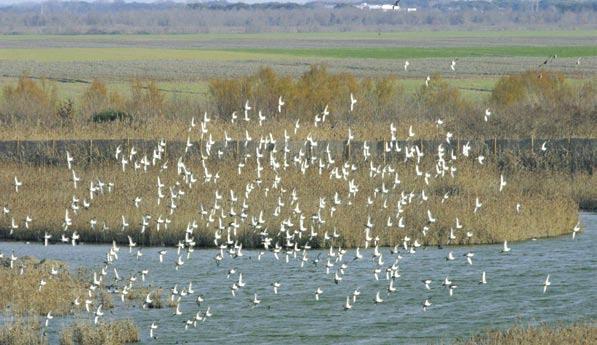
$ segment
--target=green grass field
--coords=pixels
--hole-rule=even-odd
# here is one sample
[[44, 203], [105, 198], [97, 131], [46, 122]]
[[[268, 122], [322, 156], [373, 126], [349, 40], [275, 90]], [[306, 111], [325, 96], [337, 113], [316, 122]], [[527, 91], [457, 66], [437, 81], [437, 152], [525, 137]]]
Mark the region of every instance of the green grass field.
[[555, 54], [563, 58], [597, 56], [597, 44], [596, 46], [544, 47], [518, 47], [512, 46], [484, 47], [432, 48], [416, 48], [406, 47], [384, 48], [315, 48], [293, 49], [269, 49], [265, 48], [251, 49], [210, 50], [196, 49], [127, 48], [11, 48], [2, 50], [0, 60], [28, 60], [45, 62], [62, 61], [100, 61], [149, 60], [274, 60], [311, 57], [316, 58], [354, 59], [402, 59], [435, 58], [492, 57], [547, 57]]
[[[406, 92], [411, 93], [421, 86], [428, 74], [439, 73], [448, 78], [450, 84], [459, 87], [466, 97], [475, 98], [484, 97], [492, 90], [497, 79], [503, 74], [514, 73], [538, 66], [546, 57], [556, 54], [561, 58], [549, 67], [562, 70], [572, 82], [587, 80], [592, 75], [597, 55], [597, 45], [590, 38], [597, 36], [597, 30], [559, 31], [457, 31], [367, 32], [220, 34], [122, 35], [0, 35], [0, 86], [12, 83], [23, 73], [39, 78], [48, 77], [56, 82], [61, 98], [78, 98], [92, 79], [98, 78], [106, 82], [113, 91], [126, 92], [130, 89], [130, 80], [136, 78], [157, 79], [160, 89], [171, 95], [204, 97], [207, 93], [207, 82], [210, 78], [233, 77], [249, 74], [264, 65], [271, 66], [280, 72], [296, 76], [303, 72], [308, 64], [324, 63], [337, 72], [347, 72], [362, 76], [397, 75]], [[461, 59], [455, 73], [451, 73], [448, 64], [454, 58]], [[406, 73], [402, 66], [404, 60], [412, 60], [410, 70]], [[585, 63], [576, 67], [577, 57], [585, 57]]]
[[517, 46], [481, 47], [433, 48], [414, 48], [408, 47], [386, 48], [331, 48], [287, 49], [246, 49], [238, 50], [243, 52], [267, 55], [306, 57], [343, 58], [403, 59], [432, 58], [488, 57], [546, 57], [554, 54], [564, 58], [593, 56], [597, 56], [597, 45], [595, 46], [573, 46], [565, 47], [561, 46], [551, 47], [521, 47]]

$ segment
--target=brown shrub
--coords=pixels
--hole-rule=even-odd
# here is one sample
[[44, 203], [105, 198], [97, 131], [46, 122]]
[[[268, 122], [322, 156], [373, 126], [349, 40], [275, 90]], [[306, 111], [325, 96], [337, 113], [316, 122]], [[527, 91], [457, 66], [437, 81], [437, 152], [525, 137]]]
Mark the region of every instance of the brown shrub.
[[131, 82], [131, 97], [128, 103], [128, 113], [134, 114], [135, 120], [143, 122], [148, 118], [157, 117], [163, 117], [166, 101], [165, 96], [158, 87], [155, 81], [144, 82], [138, 79]]
[[541, 71], [528, 71], [523, 73], [502, 77], [497, 83], [490, 100], [493, 108], [497, 110], [493, 125], [501, 133], [508, 133], [513, 136], [567, 137], [572, 136], [595, 135], [595, 127], [596, 103], [593, 83], [589, 82], [577, 88], [570, 86], [563, 75], [559, 72]]
[[82, 112], [87, 115], [90, 116], [95, 113], [99, 112], [107, 108], [109, 103], [108, 92], [106, 85], [101, 81], [94, 79], [89, 86], [85, 91], [81, 98], [81, 104]]
[[4, 87], [3, 92], [4, 102], [0, 111], [4, 116], [3, 122], [11, 123], [16, 121], [42, 124], [46, 126], [52, 126], [56, 120], [54, 111], [57, 101], [57, 97], [56, 88], [45, 79], [36, 82], [23, 74], [18, 80], [16, 86], [8, 85]]

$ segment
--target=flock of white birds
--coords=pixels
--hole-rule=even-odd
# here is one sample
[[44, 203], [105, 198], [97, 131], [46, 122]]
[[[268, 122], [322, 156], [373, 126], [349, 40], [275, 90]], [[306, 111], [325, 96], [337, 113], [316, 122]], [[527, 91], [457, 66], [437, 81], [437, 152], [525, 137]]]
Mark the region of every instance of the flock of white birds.
[[[371, 264], [371, 279], [387, 281], [387, 294], [395, 294], [400, 276], [400, 260], [407, 255], [414, 257], [424, 238], [432, 231], [437, 218], [425, 204], [428, 198], [424, 189], [416, 193], [401, 184], [394, 165], [411, 163], [416, 176], [427, 185], [433, 178], [453, 178], [457, 172], [456, 161], [470, 159], [477, 164], [484, 164], [484, 156], [472, 157], [470, 144], [462, 145], [462, 152], [448, 152], [441, 144], [436, 151], [435, 170], [423, 171], [418, 164], [425, 154], [414, 140], [402, 146], [398, 144], [396, 126], [390, 125], [391, 138], [385, 149], [389, 152], [403, 152], [404, 162], [374, 165], [368, 145], [364, 142], [362, 162], [335, 162], [329, 150], [320, 157], [306, 155], [304, 149], [293, 155], [288, 147], [289, 140], [302, 141], [316, 147], [317, 141], [310, 135], [301, 139], [292, 137], [300, 126], [299, 121], [278, 141], [270, 134], [260, 137], [256, 150], [239, 160], [235, 175], [253, 174], [243, 191], [227, 190], [227, 182], [209, 168], [210, 158], [223, 156], [221, 152], [213, 152], [212, 147], [215, 143], [209, 130], [211, 120], [206, 113], [198, 122], [194, 117], [189, 125], [185, 153], [177, 159], [174, 168], [164, 158], [167, 144], [162, 139], [149, 154], [139, 153], [133, 146], [126, 152], [120, 145], [112, 155], [124, 171], [133, 169], [142, 173], [152, 169], [163, 171], [175, 168], [179, 179], [168, 187], [158, 176], [155, 185], [147, 185], [146, 189], [155, 191], [155, 199], [148, 202], [166, 205], [169, 216], [145, 214], [138, 224], [140, 234], [150, 229], [166, 229], [177, 214], [177, 206], [188, 194], [197, 192], [193, 185], [212, 184], [218, 187], [212, 200], [201, 205], [196, 219], [188, 223], [175, 249], [156, 251], [142, 249], [129, 235], [127, 244], [114, 241], [92, 279], [85, 294], [77, 297], [73, 302], [91, 316], [97, 325], [104, 316], [103, 305], [95, 305], [97, 291], [111, 286], [110, 291], [123, 299], [152, 273], [151, 266], [127, 277], [120, 276], [114, 264], [121, 258], [121, 245], [141, 263], [149, 254], [158, 257], [160, 265], [171, 265], [176, 272], [193, 263], [193, 255], [196, 245], [194, 233], [200, 226], [213, 230], [213, 245], [219, 249], [213, 260], [220, 266], [243, 258], [243, 247], [236, 235], [241, 227], [250, 228], [259, 234], [261, 241], [257, 261], [280, 262], [298, 261], [301, 268], [306, 262], [316, 264], [329, 278], [329, 284], [341, 284], [352, 263], [361, 259]], [[76, 246], [81, 237], [73, 226], [73, 220], [82, 209], [93, 210], [95, 198], [120, 187], [112, 182], [98, 180], [84, 181], [76, 172], [76, 158], [66, 151], [66, 168], [72, 176], [70, 188], [76, 193], [84, 192], [85, 198], [74, 197], [65, 211], [61, 238], [54, 241]], [[373, 224], [371, 217], [353, 226], [362, 228], [362, 241], [359, 247], [348, 250], [336, 244], [341, 235], [336, 229], [328, 229], [325, 224], [339, 208], [369, 208], [378, 199], [393, 215], [383, 224]], [[300, 208], [300, 194], [318, 194], [310, 185], [302, 186], [302, 190], [286, 190], [279, 171], [293, 168], [304, 174], [308, 169], [317, 169], [320, 177], [345, 181], [347, 189], [337, 191], [331, 200], [319, 196], [319, 207], [311, 213]], [[172, 282], [169, 297], [174, 316], [188, 329], [212, 317], [208, 294], [198, 295], [189, 282]], [[360, 190], [351, 175], [359, 169], [366, 170], [371, 179], [382, 177], [379, 187], [368, 197], [366, 205], [358, 204], [355, 199]], [[374, 232], [375, 227], [391, 231], [408, 227], [420, 229], [416, 238], [406, 236], [389, 251], [380, 249], [380, 231]], [[351, 289], [340, 307], [349, 312], [356, 303], [384, 303], [385, 294], [378, 290], [373, 300], [363, 300], [359, 289]], [[247, 289], [247, 279], [232, 264], [227, 274], [231, 298], [238, 298], [240, 290]], [[275, 211], [270, 215], [252, 212], [259, 205], [249, 205], [247, 200], [253, 192], [264, 198], [278, 199]], [[452, 297], [458, 285], [450, 276], [429, 278], [419, 283], [422, 289], [430, 290], [437, 283]], [[252, 114], [252, 105], [247, 101], [239, 119], [237, 112], [231, 115], [232, 123], [257, 121], [261, 126], [268, 118], [260, 111]], [[201, 138], [200, 157], [203, 171], [193, 171], [186, 162], [190, 150], [196, 143], [190, 139], [197, 131]], [[402, 214], [407, 207], [426, 208], [427, 218], [423, 224], [405, 224]], [[476, 235], [456, 218], [446, 240], [447, 244], [458, 236], [470, 238]], [[461, 260], [449, 251], [445, 261], [462, 260], [472, 266], [475, 253], [468, 250]], [[32, 189], [35, 181], [26, 181], [14, 176], [14, 191], [19, 194], [29, 183]], [[310, 255], [312, 241], [316, 237], [326, 250], [324, 255]], [[271, 281], [271, 294], [275, 295], [286, 288], [284, 280]], [[316, 126], [325, 123], [330, 114], [327, 107], [313, 119]], [[198, 307], [192, 311], [182, 311], [180, 301], [194, 299]], [[158, 339], [159, 319], [147, 326], [150, 338]], [[122, 231], [134, 228], [137, 224], [121, 216]], [[156, 297], [150, 292], [144, 297], [143, 308], [151, 307]], [[316, 302], [326, 292], [326, 286], [321, 286], [311, 293]], [[252, 305], [257, 308], [264, 297], [250, 291]], [[422, 310], [428, 311], [434, 309], [431, 298], [420, 301]], [[399, 200], [394, 207], [383, 202], [391, 194], [398, 195]], [[263, 169], [272, 169], [274, 179], [268, 182], [262, 179]], [[508, 184], [503, 174], [495, 184], [501, 192]], [[491, 278], [479, 269], [479, 284], [488, 284]], [[479, 196], [470, 212], [478, 213], [484, 206]], [[542, 283], [542, 292], [547, 293], [551, 282], [549, 274]], [[355, 111], [359, 101], [350, 93], [350, 111]], [[143, 207], [142, 198], [135, 195], [131, 207]], [[12, 217], [10, 206], [5, 204], [1, 213], [5, 217]], [[11, 234], [23, 224], [11, 218]], [[478, 118], [488, 122], [492, 112], [488, 109]], [[89, 226], [100, 231], [102, 226], [93, 217]], [[512, 249], [505, 240], [502, 251], [505, 258]], [[355, 135], [349, 130], [345, 145], [351, 145]], [[52, 243], [52, 234], [45, 233], [44, 246]], [[245, 133], [245, 145], [253, 140], [248, 129]], [[251, 159], [255, 164], [255, 171], [244, 168]], [[278, 101], [278, 112], [286, 105], [281, 96]], [[23, 226], [28, 228], [33, 219], [27, 215]], [[50, 311], [45, 320], [45, 327], [49, 325], [53, 317]], [[11, 267], [18, 259], [14, 253], [9, 256]], [[292, 210], [285, 219], [280, 216], [283, 209]], [[410, 126], [407, 139], [413, 139], [416, 135]], [[223, 140], [227, 146], [232, 139], [225, 133]], [[449, 145], [453, 134], [446, 133], [445, 141]], [[574, 238], [581, 227], [577, 224], [572, 233]], [[43, 291], [46, 281], [39, 282], [39, 291]], [[232, 206], [224, 211], [224, 201]], [[50, 275], [55, 276], [57, 272], [53, 267]], [[444, 125], [440, 118], [436, 126]], [[443, 200], [451, 198], [448, 192]], [[454, 70], [456, 61], [449, 66]], [[548, 149], [545, 142], [541, 150]]]

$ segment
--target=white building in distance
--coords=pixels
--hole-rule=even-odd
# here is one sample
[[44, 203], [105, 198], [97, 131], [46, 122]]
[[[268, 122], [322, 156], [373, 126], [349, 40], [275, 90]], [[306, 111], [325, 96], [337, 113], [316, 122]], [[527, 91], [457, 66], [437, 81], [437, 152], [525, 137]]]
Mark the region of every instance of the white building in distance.
[[[393, 11], [397, 12], [401, 11], [401, 7], [399, 5], [400, 0], [398, 0], [393, 4], [380, 4], [382, 5], [364, 3], [354, 6], [362, 10], [380, 10], [384, 12]], [[409, 12], [415, 12], [417, 8], [407, 8], [406, 11]]]

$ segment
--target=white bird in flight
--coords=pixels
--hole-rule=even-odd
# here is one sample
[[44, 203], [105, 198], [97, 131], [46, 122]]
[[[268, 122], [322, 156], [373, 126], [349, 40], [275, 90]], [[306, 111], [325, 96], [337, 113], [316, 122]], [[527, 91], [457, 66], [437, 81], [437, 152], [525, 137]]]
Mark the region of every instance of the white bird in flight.
[[14, 180], [15, 192], [18, 193], [19, 191], [19, 187], [22, 186], [22, 181], [19, 181], [16, 175], [14, 178]]
[[157, 336], [155, 336], [154, 331], [157, 330], [158, 326], [155, 322], [154, 320], [150, 326], [150, 338], [155, 339], [157, 339]]
[[546, 293], [548, 286], [552, 285], [551, 284], [550, 279], [550, 275], [548, 274], [544, 282], [543, 287], [543, 293]]
[[479, 284], [487, 284], [486, 277], [486, 273], [484, 270], [482, 273], [481, 281], [480, 279]]
[[512, 248], [508, 247], [507, 240], [505, 240], [503, 244], [503, 248], [501, 252], [504, 253], [510, 252]]
[[282, 106], [286, 105], [285, 104], [285, 103], [282, 98], [282, 96], [279, 96], [278, 101], [278, 113], [281, 113], [282, 109]]

